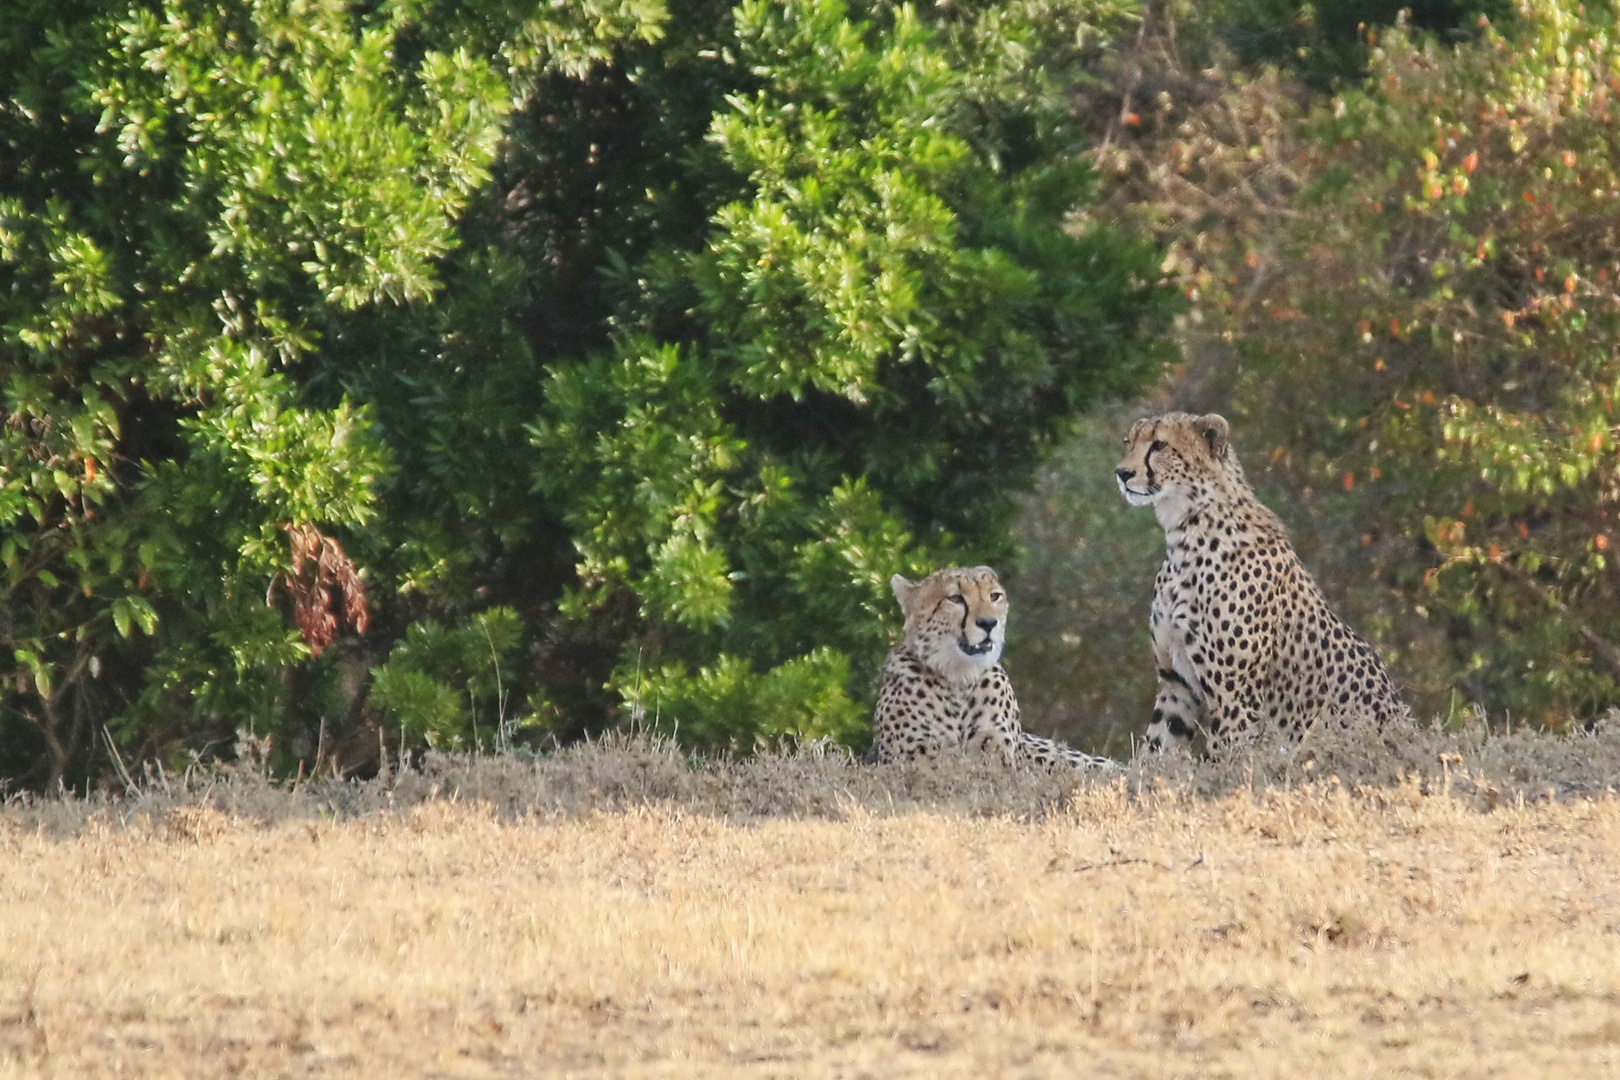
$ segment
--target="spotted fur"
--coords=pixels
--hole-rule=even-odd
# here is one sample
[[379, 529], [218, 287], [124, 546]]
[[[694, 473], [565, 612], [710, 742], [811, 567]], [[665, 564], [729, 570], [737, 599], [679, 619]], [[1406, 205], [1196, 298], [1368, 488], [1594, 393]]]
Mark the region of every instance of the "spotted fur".
[[941, 569], [919, 583], [895, 574], [890, 583], [905, 616], [904, 638], [888, 655], [874, 720], [874, 738], [867, 762], [894, 762], [938, 755], [943, 750], [957, 748], [998, 758], [1005, 763], [1090, 768], [1114, 766], [1110, 759], [1083, 754], [1063, 744], [1022, 731], [1016, 695], [1002, 663], [1008, 605], [1005, 591], [994, 571], [987, 567]]
[[1279, 519], [1257, 500], [1229, 443], [1229, 425], [1222, 416], [1170, 413], [1137, 421], [1127, 436], [1125, 457], [1115, 472], [1122, 492], [1132, 506], [1152, 505], [1166, 536], [1166, 558], [1157, 579], [1150, 621], [1159, 685], [1146, 742], [1151, 749], [1187, 743], [1200, 731], [1211, 745], [1260, 722], [1296, 737], [1319, 718], [1388, 720], [1406, 709], [1374, 649], [1331, 610], [1317, 585], [1301, 563]]

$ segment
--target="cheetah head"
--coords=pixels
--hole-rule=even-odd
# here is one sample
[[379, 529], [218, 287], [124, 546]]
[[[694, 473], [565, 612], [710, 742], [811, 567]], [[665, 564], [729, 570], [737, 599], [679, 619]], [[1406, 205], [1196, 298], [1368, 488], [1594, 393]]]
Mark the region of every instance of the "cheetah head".
[[991, 567], [940, 569], [918, 583], [897, 574], [891, 578], [891, 586], [905, 616], [905, 639], [922, 662], [951, 681], [973, 681], [1000, 661], [1003, 652], [1008, 604], [1005, 590]]
[[1229, 423], [1216, 413], [1197, 416], [1185, 413], [1169, 413], [1136, 421], [1126, 438], [1126, 454], [1115, 471], [1120, 489], [1130, 506], [1154, 506], [1162, 522], [1168, 525], [1180, 520], [1202, 494], [1231, 477], [1242, 481], [1241, 471], [1229, 444]]

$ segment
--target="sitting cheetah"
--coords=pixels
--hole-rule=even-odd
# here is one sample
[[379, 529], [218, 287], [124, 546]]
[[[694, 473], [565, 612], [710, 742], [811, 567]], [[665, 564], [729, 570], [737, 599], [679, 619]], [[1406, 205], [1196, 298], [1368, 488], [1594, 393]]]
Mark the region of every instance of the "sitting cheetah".
[[1210, 746], [1253, 723], [1270, 723], [1296, 739], [1308, 724], [1325, 715], [1345, 721], [1366, 716], [1380, 723], [1406, 710], [1393, 683], [1371, 646], [1330, 610], [1317, 585], [1300, 562], [1279, 519], [1258, 502], [1229, 443], [1229, 424], [1222, 416], [1169, 413], [1136, 421], [1126, 439], [1126, 455], [1115, 473], [1125, 498], [1132, 506], [1152, 505], [1167, 537], [1166, 559], [1158, 576], [1150, 621], [1159, 686], [1146, 741], [1150, 748], [1164, 749], [1173, 737], [1185, 744], [1200, 730]]
[[905, 616], [904, 638], [888, 655], [874, 720], [874, 741], [865, 761], [886, 763], [936, 755], [944, 748], [955, 747], [994, 754], [1005, 762], [1086, 768], [1114, 767], [1112, 759], [1089, 755], [1022, 730], [1018, 704], [1007, 673], [999, 662], [1003, 650], [1008, 606], [1006, 594], [993, 569], [983, 567], [940, 569], [919, 583], [895, 574], [890, 583]]

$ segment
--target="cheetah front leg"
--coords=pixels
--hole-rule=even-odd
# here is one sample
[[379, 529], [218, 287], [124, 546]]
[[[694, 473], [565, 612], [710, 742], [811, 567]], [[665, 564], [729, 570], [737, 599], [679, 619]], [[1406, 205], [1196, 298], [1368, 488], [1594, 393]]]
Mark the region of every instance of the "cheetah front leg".
[[1021, 731], [1020, 710], [1010, 680], [1002, 666], [998, 664], [987, 672], [969, 693], [965, 709], [963, 744], [968, 753], [982, 753], [1010, 765], [1015, 761], [1018, 735]]
[[1108, 758], [1085, 754], [1053, 740], [1024, 731], [1021, 725], [1021, 711], [1009, 678], [1001, 666], [997, 665], [982, 678], [969, 694], [966, 708], [964, 746], [971, 753], [982, 753], [1001, 760], [1009, 766], [1018, 763], [1050, 769], [1068, 767], [1083, 769], [1109, 769], [1117, 767], [1117, 763]]
[[1200, 696], [1174, 668], [1161, 666], [1158, 671], [1159, 681], [1150, 723], [1145, 733], [1145, 745], [1150, 750], [1163, 751], [1171, 746], [1190, 747], [1195, 734], [1204, 727], [1204, 707]]
[[1196, 732], [1206, 731], [1203, 694], [1196, 684], [1197, 674], [1187, 650], [1187, 616], [1185, 603], [1178, 600], [1167, 586], [1167, 575], [1161, 570], [1150, 615], [1150, 626], [1158, 683], [1151, 720], [1143, 740], [1148, 750], [1163, 751], [1174, 745], [1189, 749]]
[[1108, 757], [1085, 753], [1053, 739], [1020, 731], [1018, 738], [1019, 758], [1023, 763], [1049, 769], [1074, 768], [1072, 769], [1112, 771], [1119, 769], [1119, 763]]

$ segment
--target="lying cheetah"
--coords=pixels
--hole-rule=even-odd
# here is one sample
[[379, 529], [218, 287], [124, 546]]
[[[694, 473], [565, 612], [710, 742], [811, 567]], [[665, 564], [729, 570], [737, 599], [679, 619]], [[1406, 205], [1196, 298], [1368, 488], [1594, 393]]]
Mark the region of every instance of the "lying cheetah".
[[874, 721], [874, 741], [865, 761], [886, 763], [936, 755], [950, 746], [990, 754], [1009, 764], [1024, 763], [1049, 767], [1107, 768], [1116, 765], [1111, 759], [1089, 755], [1022, 730], [1018, 704], [1007, 673], [1001, 664], [1008, 606], [1006, 594], [993, 569], [982, 567], [941, 569], [919, 583], [895, 574], [890, 583], [905, 616], [904, 637], [888, 655]]
[[1229, 424], [1222, 416], [1170, 413], [1136, 421], [1126, 439], [1126, 456], [1115, 471], [1122, 494], [1132, 506], [1152, 505], [1167, 537], [1166, 559], [1158, 576], [1150, 621], [1159, 686], [1145, 744], [1162, 750], [1173, 739], [1185, 745], [1200, 730], [1210, 746], [1256, 722], [1274, 725], [1296, 739], [1308, 724], [1327, 715], [1345, 721], [1364, 716], [1381, 723], [1406, 709], [1373, 648], [1330, 610], [1317, 585], [1300, 562], [1279, 519], [1258, 502], [1229, 443]]

